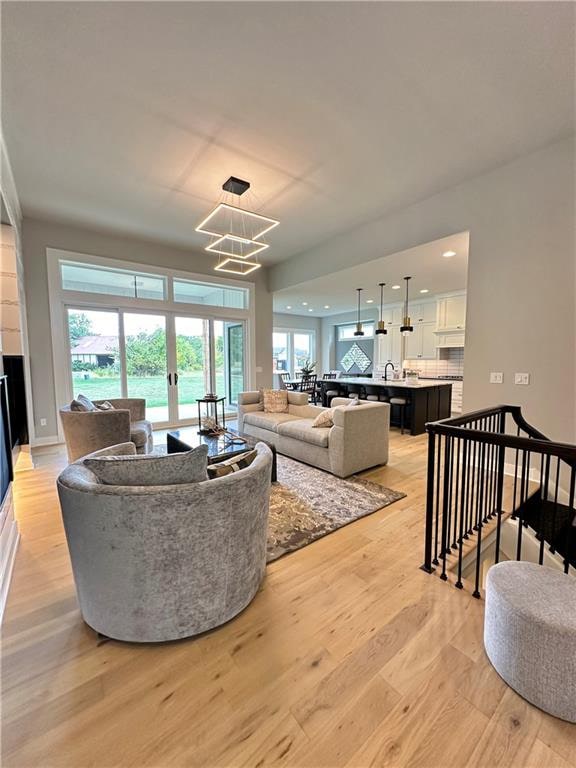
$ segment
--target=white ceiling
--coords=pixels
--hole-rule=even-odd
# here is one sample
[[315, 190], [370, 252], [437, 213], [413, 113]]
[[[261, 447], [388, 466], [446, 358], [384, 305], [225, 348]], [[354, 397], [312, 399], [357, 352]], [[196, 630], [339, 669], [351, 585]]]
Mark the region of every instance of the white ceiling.
[[6, 139], [24, 212], [117, 229], [194, 248], [207, 243], [193, 228], [219, 198], [221, 183], [231, 174], [250, 180], [264, 212], [280, 219], [262, 261], [268, 264], [302, 252], [335, 235], [570, 134], [574, 128], [574, 3], [302, 2], [95, 2], [2, 2], [2, 114]]
[[[323, 317], [356, 310], [357, 304], [356, 288], [362, 288], [361, 305], [363, 310], [373, 309], [378, 311], [380, 295], [379, 282], [385, 282], [385, 304], [403, 302], [405, 294], [404, 276], [410, 276], [409, 293], [411, 302], [428, 299], [438, 294], [466, 289], [469, 245], [469, 234], [465, 232], [450, 236], [309, 281], [274, 294], [274, 311], [294, 315], [308, 315], [312, 317]], [[446, 259], [442, 254], [448, 251], [454, 251], [457, 255]], [[401, 285], [400, 289], [393, 290], [392, 285]], [[422, 289], [429, 291], [422, 295]]]

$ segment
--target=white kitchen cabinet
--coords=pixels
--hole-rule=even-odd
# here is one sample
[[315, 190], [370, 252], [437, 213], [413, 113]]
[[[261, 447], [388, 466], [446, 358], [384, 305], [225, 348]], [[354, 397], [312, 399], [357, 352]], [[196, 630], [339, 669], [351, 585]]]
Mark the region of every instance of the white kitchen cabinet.
[[435, 322], [427, 322], [415, 323], [413, 322], [414, 331], [405, 337], [405, 352], [404, 357], [407, 359], [437, 359], [436, 345]]
[[383, 335], [378, 335], [375, 337], [378, 347], [377, 362], [379, 367], [383, 367], [388, 362], [392, 362], [396, 368], [401, 366], [402, 358], [402, 339], [399, 324], [392, 326], [387, 326], [387, 334]]
[[390, 325], [401, 325], [403, 321], [403, 309], [401, 305], [396, 306], [389, 306], [384, 308], [383, 314], [383, 318], [386, 324], [386, 328]]
[[425, 302], [418, 304], [410, 305], [409, 309], [412, 323], [415, 324], [417, 323], [436, 322], [437, 316], [437, 301], [432, 302]]
[[466, 295], [460, 295], [450, 296], [438, 299], [437, 304], [437, 331], [446, 331], [464, 330], [465, 326], [466, 310]]

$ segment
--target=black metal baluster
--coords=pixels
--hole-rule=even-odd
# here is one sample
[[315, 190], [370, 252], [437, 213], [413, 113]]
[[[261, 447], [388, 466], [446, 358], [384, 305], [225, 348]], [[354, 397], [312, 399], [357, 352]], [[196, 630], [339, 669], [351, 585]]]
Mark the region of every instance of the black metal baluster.
[[[453, 539], [452, 548], [456, 548], [458, 545], [457, 541], [458, 519], [459, 488], [460, 457], [461, 447], [461, 441], [458, 437], [456, 442], [457, 446], [457, 451], [455, 451], [456, 459], [456, 464], [454, 473], [455, 477], [455, 485], [453, 509], [454, 526], [453, 527]], [[461, 508], [460, 513], [461, 515]]]
[[[468, 458], [466, 469], [466, 523], [465, 528], [464, 539], [468, 539], [469, 535], [472, 531], [471, 525], [470, 490], [471, 461], [469, 457]], [[467, 440], [465, 444], [468, 445], [469, 441]]]
[[444, 463], [443, 484], [444, 488], [443, 493], [442, 535], [441, 541], [442, 572], [440, 578], [447, 581], [446, 569], [447, 546], [447, 535], [449, 490], [450, 470], [449, 466], [450, 462], [452, 438], [447, 436], [445, 440]]
[[560, 468], [560, 460], [557, 456], [556, 461], [556, 465], [555, 488], [553, 509], [552, 516], [552, 532], [550, 546], [550, 551], [553, 555], [555, 552], [555, 548], [554, 544], [556, 537], [556, 526], [558, 503]]
[[[438, 438], [438, 451], [436, 471], [436, 493], [435, 516], [435, 532], [434, 557], [431, 563], [435, 566], [439, 566], [438, 553], [439, 521], [439, 512], [441, 489], [440, 479], [442, 450], [442, 437], [439, 433]], [[444, 438], [444, 447], [446, 442]]]
[[459, 540], [458, 565], [458, 574], [455, 586], [460, 589], [463, 589], [462, 578], [462, 569], [463, 553], [464, 539], [463, 535], [464, 527], [466, 484], [465, 480], [466, 476], [467, 458], [468, 441], [464, 439], [463, 450], [462, 477], [460, 503], [460, 517]]
[[[574, 503], [576, 480], [576, 466], [573, 466], [571, 472], [570, 484], [569, 499], [568, 505], [573, 514], [575, 512]], [[570, 564], [570, 558], [571, 552], [570, 550], [571, 544], [574, 539], [574, 532], [570, 531], [567, 538], [566, 545], [567, 547], [564, 562], [564, 572], [568, 575]]]
[[522, 534], [524, 513], [525, 493], [526, 484], [525, 486], [526, 467], [527, 453], [524, 449], [522, 452], [522, 471], [520, 487], [520, 505], [518, 509], [519, 513], [518, 520], [518, 528], [517, 547], [516, 560], [520, 561], [521, 557]]
[[[515, 454], [515, 466], [514, 475], [513, 498], [511, 519], [516, 519], [516, 505], [517, 491], [518, 469], [519, 450], [517, 447]], [[516, 435], [519, 436], [520, 434], [520, 428], [518, 425]]]
[[[497, 522], [495, 563], [499, 563], [499, 558], [501, 534], [501, 521], [503, 501], [504, 470], [505, 466], [505, 446], [502, 445], [498, 447], [498, 461], [496, 489], [496, 504]], [[504, 434], [506, 414], [501, 412], [500, 417], [500, 434]]]
[[[479, 583], [480, 579], [481, 553], [482, 529], [482, 517], [481, 513], [483, 501], [483, 485], [480, 485], [479, 492], [478, 507], [480, 511], [478, 515], [477, 549], [476, 562], [475, 585], [473, 596], [480, 599]], [[480, 461], [482, 467], [484, 463], [485, 445], [483, 443], [480, 449]]]
[[549, 469], [549, 456], [546, 456], [547, 465], [546, 476], [544, 475], [545, 459], [544, 454], [541, 454], [540, 481], [540, 495], [538, 531], [538, 536], [540, 541], [539, 552], [539, 564], [542, 565], [544, 558], [545, 541], [544, 530], [544, 510], [545, 498], [547, 494], [547, 483], [548, 485], [547, 473]]
[[451, 452], [449, 466], [448, 502], [447, 536], [445, 544], [447, 554], [451, 554], [450, 537], [452, 517], [453, 475], [454, 451], [454, 438], [450, 438]]
[[435, 435], [430, 431], [428, 435], [428, 455], [427, 478], [426, 520], [424, 562], [421, 568], [430, 574], [432, 571], [432, 551], [434, 494], [435, 447]]

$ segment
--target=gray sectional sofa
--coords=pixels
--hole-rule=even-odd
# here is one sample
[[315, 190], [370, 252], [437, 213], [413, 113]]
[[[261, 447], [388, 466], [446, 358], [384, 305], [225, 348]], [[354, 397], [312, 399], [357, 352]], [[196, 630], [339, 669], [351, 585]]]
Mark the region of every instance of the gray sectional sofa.
[[260, 391], [240, 392], [238, 402], [238, 422], [239, 430], [273, 445], [279, 453], [330, 472], [338, 477], [345, 477], [369, 468], [388, 463], [388, 451], [390, 408], [386, 403], [363, 402], [359, 405], [351, 405], [349, 400], [342, 398], [333, 398], [334, 426], [326, 428], [317, 428], [312, 426], [313, 421], [324, 408], [308, 404], [307, 393], [288, 392], [288, 413], [265, 413]]

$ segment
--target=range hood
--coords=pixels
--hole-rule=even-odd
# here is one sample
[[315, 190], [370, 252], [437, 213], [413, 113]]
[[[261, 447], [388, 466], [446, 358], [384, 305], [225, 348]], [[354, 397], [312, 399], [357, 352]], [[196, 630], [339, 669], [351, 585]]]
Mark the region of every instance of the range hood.
[[465, 344], [465, 333], [461, 330], [456, 331], [437, 333], [436, 349], [451, 348], [464, 348]]

